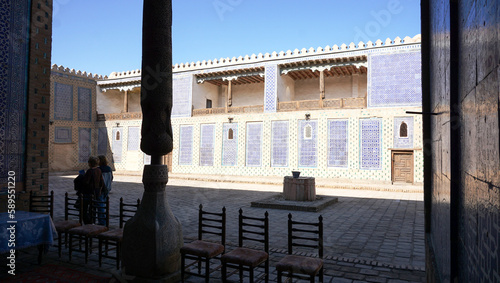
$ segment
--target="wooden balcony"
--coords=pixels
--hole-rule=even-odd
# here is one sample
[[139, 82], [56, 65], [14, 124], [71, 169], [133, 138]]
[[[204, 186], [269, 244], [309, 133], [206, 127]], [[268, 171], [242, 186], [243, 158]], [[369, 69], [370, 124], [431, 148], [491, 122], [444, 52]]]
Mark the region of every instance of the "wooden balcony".
[[98, 114], [97, 117], [97, 121], [101, 121], [118, 120], [141, 120], [142, 118], [142, 112], [127, 112], [125, 113], [118, 113], [102, 114]]
[[294, 111], [305, 110], [328, 109], [357, 109], [366, 108], [366, 98], [339, 98], [337, 99], [324, 99], [323, 101], [319, 100], [304, 100], [300, 101], [280, 102], [279, 104], [278, 111]]
[[198, 116], [216, 114], [237, 113], [262, 113], [263, 111], [263, 105], [254, 105], [252, 106], [230, 107], [226, 108], [224, 107], [214, 108], [198, 109], [194, 109], [193, 112], [193, 116]]

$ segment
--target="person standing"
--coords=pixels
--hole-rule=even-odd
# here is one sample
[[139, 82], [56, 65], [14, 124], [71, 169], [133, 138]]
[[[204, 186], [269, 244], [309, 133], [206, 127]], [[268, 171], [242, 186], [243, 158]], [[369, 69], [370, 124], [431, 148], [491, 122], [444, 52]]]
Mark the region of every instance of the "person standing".
[[[104, 184], [107, 189], [102, 192], [98, 200], [104, 202], [108, 196], [108, 195], [112, 188], [112, 184], [113, 176], [112, 170], [110, 166], [108, 166], [108, 162], [105, 156], [104, 155], [100, 155], [98, 156], [99, 162], [99, 169], [101, 170], [103, 179], [104, 180]], [[99, 221], [98, 225], [106, 225], [106, 221], [102, 214], [101, 216], [100, 214]], [[104, 208], [99, 208], [99, 212], [102, 213], [104, 212]], [[103, 206], [102, 203], [101, 206]]]
[[100, 169], [97, 167], [99, 162], [97, 157], [92, 156], [88, 158], [88, 163], [89, 169], [85, 173], [82, 179], [82, 183], [85, 184], [82, 188], [81, 192], [82, 196], [82, 202], [83, 220], [84, 224], [92, 224], [91, 209], [91, 203], [92, 199], [99, 199], [104, 183], [103, 177]]

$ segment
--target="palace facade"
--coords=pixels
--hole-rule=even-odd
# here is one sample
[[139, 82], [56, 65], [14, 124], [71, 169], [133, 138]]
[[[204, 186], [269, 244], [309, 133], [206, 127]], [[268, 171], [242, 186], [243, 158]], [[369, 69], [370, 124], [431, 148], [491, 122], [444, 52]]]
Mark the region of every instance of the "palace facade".
[[[421, 52], [420, 35], [399, 39], [346, 45], [261, 54], [235, 58], [227, 58], [173, 65], [173, 96], [172, 123], [174, 142], [174, 151], [165, 158], [171, 172], [193, 174], [264, 176], [286, 176], [297, 170], [303, 175], [336, 180], [419, 183], [423, 181], [422, 128], [421, 107]], [[118, 173], [142, 172], [143, 165], [149, 163], [149, 157], [140, 150], [141, 109], [140, 104], [141, 70], [114, 73], [104, 77], [53, 65], [51, 74], [50, 155], [49, 166], [51, 171], [66, 171], [84, 169], [89, 155], [107, 155]]]

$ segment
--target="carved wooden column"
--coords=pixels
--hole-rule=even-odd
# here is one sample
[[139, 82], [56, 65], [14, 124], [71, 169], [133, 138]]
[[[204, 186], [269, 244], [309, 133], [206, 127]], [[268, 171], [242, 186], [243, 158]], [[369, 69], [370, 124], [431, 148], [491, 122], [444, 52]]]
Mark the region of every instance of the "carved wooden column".
[[320, 106], [323, 107], [323, 101], [325, 98], [325, 88], [324, 73], [325, 69], [321, 69], [320, 72], [320, 78], [319, 82], [320, 86], [319, 85], [320, 91]]
[[143, 174], [144, 192], [140, 206], [134, 217], [127, 222], [124, 228], [122, 251], [122, 276], [125, 281], [142, 282], [177, 282], [180, 277], [180, 248], [183, 243], [181, 225], [170, 209], [165, 190], [168, 179], [168, 169], [166, 165], [162, 165], [163, 156], [171, 152], [173, 144], [171, 123], [172, 93], [172, 73], [171, 42], [172, 8], [171, 1], [144, 0], [143, 19], [143, 45], [141, 85], [141, 106], [143, 115], [142, 128], [141, 150], [151, 156], [151, 165], [146, 165]]
[[125, 90], [124, 93], [124, 101], [123, 108], [122, 112], [125, 113], [129, 112], [128, 111], [128, 90]]
[[228, 80], [227, 98], [228, 103], [228, 107], [232, 106], [232, 80]]

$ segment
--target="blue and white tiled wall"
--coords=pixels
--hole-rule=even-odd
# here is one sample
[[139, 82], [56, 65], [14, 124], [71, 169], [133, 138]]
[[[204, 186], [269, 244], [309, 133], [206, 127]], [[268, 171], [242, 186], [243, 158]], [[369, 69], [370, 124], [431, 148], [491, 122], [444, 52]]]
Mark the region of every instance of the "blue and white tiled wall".
[[96, 85], [95, 81], [84, 76], [80, 76], [76, 74], [70, 74], [63, 71], [61, 72], [52, 72], [51, 77], [51, 108], [50, 117], [51, 123], [50, 127], [49, 160], [49, 169], [53, 171], [72, 171], [86, 168], [89, 155], [107, 154], [107, 137], [103, 136], [106, 130], [96, 128]]
[[[172, 166], [173, 173], [236, 175], [261, 176], [281, 176], [290, 175], [292, 170], [300, 170], [303, 175], [327, 178], [391, 181], [391, 148], [414, 150], [414, 170], [415, 182], [423, 182], [422, 136], [421, 117], [405, 114], [406, 110], [421, 111], [417, 106], [404, 109], [397, 108], [381, 109], [365, 109], [283, 112], [264, 114], [253, 114], [233, 115], [230, 124], [226, 115], [203, 116], [173, 119], [174, 143]], [[210, 124], [210, 137], [213, 129], [214, 141], [210, 140], [210, 155], [213, 161], [212, 165], [198, 166], [205, 157], [205, 128]], [[408, 131], [412, 143], [401, 143], [397, 141], [396, 124], [401, 124], [401, 120], [409, 124]], [[228, 128], [233, 129], [233, 140], [228, 140]], [[310, 113], [310, 119], [305, 119], [305, 113]]]

